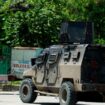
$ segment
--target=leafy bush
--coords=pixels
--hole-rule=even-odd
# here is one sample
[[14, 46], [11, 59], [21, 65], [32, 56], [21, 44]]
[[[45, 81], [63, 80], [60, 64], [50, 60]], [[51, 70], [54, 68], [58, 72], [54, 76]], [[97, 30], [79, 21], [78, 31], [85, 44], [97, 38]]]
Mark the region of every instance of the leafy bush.
[[95, 39], [95, 43], [97, 44], [101, 44], [101, 45], [105, 44], [105, 39], [101, 38], [102, 39]]

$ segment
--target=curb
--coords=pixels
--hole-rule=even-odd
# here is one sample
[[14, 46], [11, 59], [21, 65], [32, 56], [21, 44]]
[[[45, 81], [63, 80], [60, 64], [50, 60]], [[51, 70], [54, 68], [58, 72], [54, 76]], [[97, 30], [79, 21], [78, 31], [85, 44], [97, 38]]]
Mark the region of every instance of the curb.
[[1, 90], [0, 95], [19, 95], [19, 92], [17, 91], [10, 92], [6, 91], [2, 91]]

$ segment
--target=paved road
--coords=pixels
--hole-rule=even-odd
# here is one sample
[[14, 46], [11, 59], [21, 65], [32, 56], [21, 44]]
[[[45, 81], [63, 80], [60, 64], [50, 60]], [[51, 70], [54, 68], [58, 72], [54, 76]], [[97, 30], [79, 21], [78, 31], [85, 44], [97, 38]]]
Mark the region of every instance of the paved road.
[[[42, 96], [38, 96], [38, 97], [34, 103], [32, 104], [26, 104], [22, 102], [21, 101], [19, 97], [18, 92], [0, 92], [0, 105], [59, 105], [59, 101], [57, 97], [49, 97], [45, 96], [47, 97]], [[105, 103], [98, 103], [84, 102], [79, 102], [75, 105], [105, 105]]]

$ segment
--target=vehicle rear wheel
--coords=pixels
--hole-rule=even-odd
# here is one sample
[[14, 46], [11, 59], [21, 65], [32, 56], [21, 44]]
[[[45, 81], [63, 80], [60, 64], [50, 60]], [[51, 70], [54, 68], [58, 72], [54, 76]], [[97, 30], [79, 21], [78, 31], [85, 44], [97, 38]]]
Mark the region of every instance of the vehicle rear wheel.
[[19, 91], [20, 96], [21, 100], [25, 103], [30, 103], [34, 102], [37, 96], [37, 93], [33, 91], [37, 89], [36, 88], [33, 83], [31, 79], [24, 79], [21, 84]]
[[70, 82], [64, 82], [61, 86], [59, 93], [59, 95], [60, 105], [75, 105], [76, 101], [75, 94], [73, 86], [74, 85]]

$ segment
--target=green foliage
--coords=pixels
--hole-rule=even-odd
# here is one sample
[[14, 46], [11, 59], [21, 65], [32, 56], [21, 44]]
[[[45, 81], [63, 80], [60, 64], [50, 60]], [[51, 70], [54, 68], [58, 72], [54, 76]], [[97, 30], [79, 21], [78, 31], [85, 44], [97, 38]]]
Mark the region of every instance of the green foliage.
[[[39, 46], [43, 47], [48, 46], [52, 44], [58, 43], [58, 36], [61, 22], [64, 20], [75, 21], [93, 21], [95, 25], [95, 38], [101, 38], [99, 39], [100, 41], [103, 37], [103, 41], [105, 37], [104, 32], [105, 34], [105, 6], [104, 8], [105, 1], [103, 0], [57, 0], [8, 0], [5, 2], [4, 2], [1, 0], [0, 3], [0, 31], [1, 33], [0, 37], [0, 41], [3, 43], [8, 44], [12, 46]], [[97, 41], [95, 42], [102, 43], [98, 41]]]
[[97, 44], [101, 44], [101, 45], [105, 44], [105, 39], [101, 38], [102, 39], [95, 39], [95, 43]]
[[57, 42], [57, 36], [59, 31], [59, 25], [61, 22], [61, 16], [59, 15], [59, 11], [56, 10], [56, 6], [54, 2], [50, 1], [50, 2], [48, 1], [44, 3], [44, 1], [43, 0], [41, 1], [37, 1], [36, 5], [35, 3], [33, 7], [34, 8], [29, 9], [29, 10], [24, 12], [22, 11], [16, 11], [14, 14], [14, 12], [10, 10], [9, 15], [7, 15], [6, 20], [5, 20], [3, 29], [5, 30], [5, 34], [6, 34], [5, 40], [9, 40], [8, 41], [7, 43], [12, 45], [12, 46], [16, 45], [27, 46], [46, 46], [51, 44], [55, 42]]
[[[104, 3], [105, 5], [105, 0], [96, 0], [98, 1], [93, 4], [90, 4], [89, 10], [87, 11], [90, 11], [89, 18], [90, 20], [94, 22], [95, 28], [95, 33], [97, 34], [97, 38], [105, 38], [105, 8]], [[90, 6], [93, 5], [92, 7]]]

